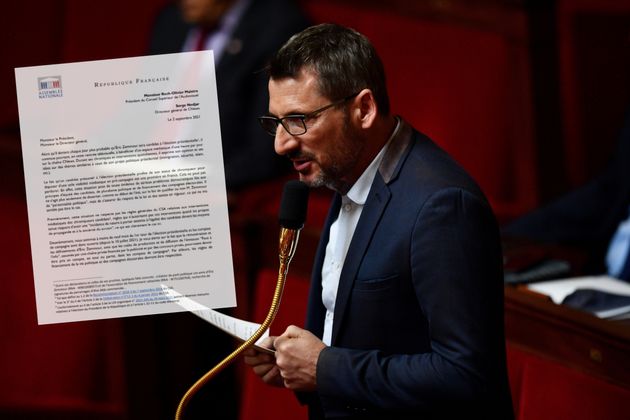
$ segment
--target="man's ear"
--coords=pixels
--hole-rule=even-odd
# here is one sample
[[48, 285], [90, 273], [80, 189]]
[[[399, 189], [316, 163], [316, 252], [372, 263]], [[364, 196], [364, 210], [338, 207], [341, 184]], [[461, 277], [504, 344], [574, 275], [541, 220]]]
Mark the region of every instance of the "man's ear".
[[362, 89], [355, 99], [355, 104], [359, 104], [355, 112], [361, 128], [370, 128], [374, 124], [378, 111], [377, 105], [373, 94], [370, 89]]

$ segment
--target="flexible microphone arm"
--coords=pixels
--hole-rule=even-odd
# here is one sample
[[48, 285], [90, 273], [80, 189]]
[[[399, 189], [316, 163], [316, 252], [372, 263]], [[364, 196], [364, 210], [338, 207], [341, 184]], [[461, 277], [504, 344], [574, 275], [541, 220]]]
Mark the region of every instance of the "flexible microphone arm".
[[244, 351], [256, 343], [270, 326], [277, 313], [290, 263], [296, 251], [300, 231], [305, 221], [309, 191], [307, 185], [295, 180], [286, 183], [283, 192], [280, 208], [279, 220], [281, 227], [279, 241], [279, 263], [278, 279], [267, 316], [260, 326], [253, 335], [192, 385], [182, 398], [175, 413], [175, 420], [181, 420], [182, 415], [192, 396], [211, 379], [231, 363]]

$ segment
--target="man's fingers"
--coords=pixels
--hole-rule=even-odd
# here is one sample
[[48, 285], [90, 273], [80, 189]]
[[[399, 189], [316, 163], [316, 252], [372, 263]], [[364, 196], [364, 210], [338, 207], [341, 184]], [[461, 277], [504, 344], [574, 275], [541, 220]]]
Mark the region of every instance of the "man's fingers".
[[243, 356], [247, 358], [256, 357], [259, 353], [257, 350], [252, 347], [249, 347], [243, 351]]
[[298, 327], [294, 325], [289, 325], [283, 334], [283, 336], [285, 336], [289, 338], [299, 338], [302, 334], [304, 331], [303, 329]]
[[261, 347], [272, 349], [273, 349], [273, 345], [274, 339], [277, 337], [273, 336], [267, 336], [269, 337], [265, 337], [263, 340], [262, 339], [258, 345]]
[[[266, 353], [260, 351], [255, 347], [251, 346], [243, 351], [244, 360], [246, 364], [251, 365], [262, 363], [268, 363], [273, 361], [275, 357]], [[260, 341], [259, 346], [270, 349], [274, 349], [273, 343], [274, 345], [275, 336], [269, 336]]]
[[264, 382], [268, 384], [279, 386], [282, 386], [282, 379], [280, 375], [280, 372], [277, 366], [274, 365], [267, 373], [262, 376], [261, 377]]
[[261, 376], [262, 377], [266, 376], [269, 372], [278, 368], [273, 364], [260, 364], [253, 366], [252, 369], [257, 376]]
[[278, 350], [282, 347], [284, 343], [291, 339], [299, 338], [303, 336], [305, 330], [302, 329], [293, 325], [290, 325], [281, 336], [276, 337], [273, 342], [273, 347]]
[[275, 360], [274, 356], [267, 353], [258, 352], [254, 352], [244, 356], [244, 362], [249, 365], [268, 364], [274, 364]]

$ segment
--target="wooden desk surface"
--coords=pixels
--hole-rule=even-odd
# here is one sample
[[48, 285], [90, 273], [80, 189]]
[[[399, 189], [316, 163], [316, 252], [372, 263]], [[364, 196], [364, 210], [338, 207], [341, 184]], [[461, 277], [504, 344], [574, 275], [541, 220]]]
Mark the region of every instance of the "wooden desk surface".
[[620, 321], [603, 320], [587, 313], [554, 303], [546, 297], [532, 292], [522, 287], [505, 286], [505, 315], [506, 339], [512, 344], [539, 355], [553, 360], [572, 368], [626, 387], [630, 388], [630, 320]]

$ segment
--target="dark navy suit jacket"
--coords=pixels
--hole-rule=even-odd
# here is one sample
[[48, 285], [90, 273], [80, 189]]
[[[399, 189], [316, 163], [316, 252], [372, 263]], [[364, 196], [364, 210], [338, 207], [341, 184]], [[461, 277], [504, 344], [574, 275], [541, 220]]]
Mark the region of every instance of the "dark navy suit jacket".
[[[216, 68], [216, 75], [225, 172], [228, 189], [237, 189], [278, 176], [288, 170], [288, 160], [275, 154], [273, 147], [273, 139], [261, 129], [256, 117], [268, 113], [268, 77], [264, 70], [268, 60], [290, 37], [308, 26], [309, 22], [293, 0], [253, 0], [239, 22], [227, 47]], [[149, 54], [159, 54], [180, 52], [191, 26], [183, 21], [179, 10], [174, 4], [163, 10], [157, 17], [152, 33]]]
[[[317, 368], [317, 392], [301, 396], [310, 403], [310, 417], [379, 418], [511, 418], [512, 412], [506, 368], [503, 323], [503, 295], [502, 260], [498, 229], [491, 209], [474, 181], [444, 152], [429, 139], [404, 123], [403, 127], [391, 142], [373, 183], [350, 245], [341, 275], [335, 308], [332, 342], [320, 355]], [[321, 298], [321, 271], [329, 229], [339, 210], [340, 198], [336, 195], [320, 241], [313, 272], [306, 327], [321, 338], [325, 311]]]

